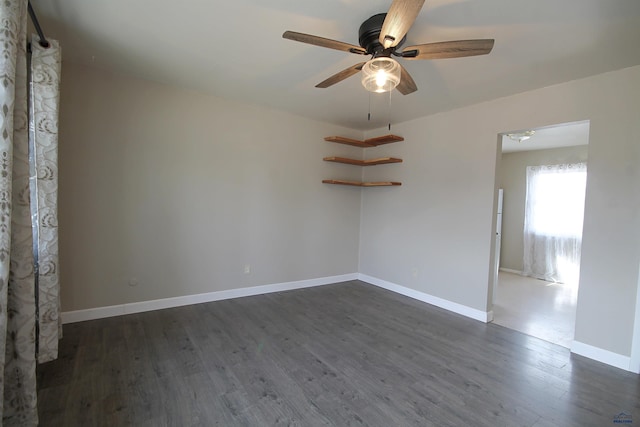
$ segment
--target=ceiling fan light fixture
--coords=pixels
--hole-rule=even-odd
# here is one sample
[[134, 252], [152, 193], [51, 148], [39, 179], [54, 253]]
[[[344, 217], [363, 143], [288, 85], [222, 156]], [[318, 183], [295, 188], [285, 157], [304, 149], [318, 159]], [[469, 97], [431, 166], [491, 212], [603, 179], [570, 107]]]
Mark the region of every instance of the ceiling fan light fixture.
[[378, 57], [367, 62], [362, 69], [362, 85], [370, 92], [380, 93], [392, 91], [400, 82], [401, 74], [401, 68], [399, 63], [390, 57]]

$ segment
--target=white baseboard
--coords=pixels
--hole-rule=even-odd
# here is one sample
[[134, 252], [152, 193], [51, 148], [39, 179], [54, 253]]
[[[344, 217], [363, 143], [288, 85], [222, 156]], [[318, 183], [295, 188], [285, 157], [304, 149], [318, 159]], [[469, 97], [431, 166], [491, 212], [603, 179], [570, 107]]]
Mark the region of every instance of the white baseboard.
[[[359, 280], [409, 297], [485, 323], [493, 321], [493, 311], [485, 312], [377, 278], [358, 273], [342, 275], [235, 289], [192, 295], [123, 304], [61, 313], [61, 317], [64, 324], [117, 316], [208, 302], [306, 288], [331, 284], [354, 280]], [[570, 348], [573, 353], [625, 370], [638, 373], [632, 364], [631, 358], [580, 342], [575, 340]]]
[[71, 323], [130, 314], [208, 302], [292, 290], [331, 284], [359, 279], [357, 273], [342, 275], [273, 284], [191, 295], [123, 304], [61, 313], [62, 323]]
[[606, 350], [596, 347], [577, 341], [573, 341], [571, 348], [571, 352], [624, 370], [634, 372], [631, 368], [631, 359], [629, 356], [625, 356]]
[[522, 271], [512, 269], [504, 268], [499, 268], [499, 271], [501, 271], [515, 274], [522, 275]]
[[486, 312], [434, 296], [409, 288], [380, 279], [362, 274], [358, 274], [359, 280], [409, 297], [450, 311], [485, 323], [490, 322], [493, 318], [493, 311]]

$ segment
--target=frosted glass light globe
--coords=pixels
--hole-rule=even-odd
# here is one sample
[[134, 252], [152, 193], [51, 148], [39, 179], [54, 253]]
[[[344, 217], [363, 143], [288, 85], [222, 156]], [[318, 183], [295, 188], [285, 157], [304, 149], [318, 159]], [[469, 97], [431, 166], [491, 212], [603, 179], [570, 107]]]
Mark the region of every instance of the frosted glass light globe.
[[399, 63], [393, 59], [388, 57], [379, 57], [369, 61], [363, 66], [362, 73], [362, 84], [368, 91], [378, 93], [388, 92], [392, 90], [399, 84], [401, 75], [401, 69]]

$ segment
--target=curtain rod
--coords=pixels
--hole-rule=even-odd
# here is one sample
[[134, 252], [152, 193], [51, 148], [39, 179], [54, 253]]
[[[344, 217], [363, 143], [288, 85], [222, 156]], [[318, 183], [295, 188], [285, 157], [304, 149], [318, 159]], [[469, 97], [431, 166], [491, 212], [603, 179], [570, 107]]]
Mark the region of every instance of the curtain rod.
[[50, 46], [49, 42], [47, 41], [41, 28], [37, 18], [30, 2], [28, 2], [28, 11], [32, 22], [38, 34], [40, 40], [39, 43], [42, 47], [47, 48]]

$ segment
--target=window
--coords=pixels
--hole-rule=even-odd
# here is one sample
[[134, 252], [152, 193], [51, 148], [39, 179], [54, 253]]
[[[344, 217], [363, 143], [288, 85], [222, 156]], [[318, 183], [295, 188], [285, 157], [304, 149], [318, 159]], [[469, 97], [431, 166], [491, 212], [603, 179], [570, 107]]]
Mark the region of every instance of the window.
[[536, 166], [527, 167], [526, 201], [525, 205], [523, 274], [555, 282], [573, 282], [578, 280], [587, 171], [585, 163]]
[[533, 234], [552, 236], [580, 237], [582, 233], [585, 191], [586, 183], [586, 164], [570, 164], [562, 165], [531, 167], [527, 167], [527, 205], [531, 211], [529, 215], [531, 223], [530, 227]]

